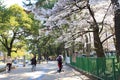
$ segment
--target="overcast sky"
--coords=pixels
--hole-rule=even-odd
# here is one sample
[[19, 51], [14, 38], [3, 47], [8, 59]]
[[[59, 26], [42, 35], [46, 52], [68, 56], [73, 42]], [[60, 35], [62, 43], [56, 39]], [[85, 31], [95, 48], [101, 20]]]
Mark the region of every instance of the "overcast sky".
[[4, 4], [8, 6], [6, 7], [8, 7], [14, 4], [18, 4], [18, 5], [22, 6], [22, 1], [24, 0], [4, 0]]

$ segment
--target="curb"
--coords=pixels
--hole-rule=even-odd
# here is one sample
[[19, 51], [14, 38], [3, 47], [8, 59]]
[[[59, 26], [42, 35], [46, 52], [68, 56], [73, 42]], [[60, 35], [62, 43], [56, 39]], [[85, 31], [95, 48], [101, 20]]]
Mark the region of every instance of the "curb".
[[1, 68], [0, 71], [1, 72], [5, 71], [5, 67], [3, 68]]
[[84, 75], [91, 79], [92, 80], [100, 80], [94, 76], [90, 74], [80, 70], [73, 66], [69, 64], [65, 64], [72, 68]]
[[[4, 67], [0, 69], [0, 72], [2, 72], [6, 70], [6, 68]], [[17, 67], [13, 66], [12, 65], [11, 69], [15, 69]]]

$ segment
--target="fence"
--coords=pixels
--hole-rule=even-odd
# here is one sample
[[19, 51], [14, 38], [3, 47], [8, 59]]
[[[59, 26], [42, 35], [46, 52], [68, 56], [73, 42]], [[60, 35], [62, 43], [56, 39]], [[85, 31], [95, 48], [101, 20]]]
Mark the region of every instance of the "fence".
[[76, 61], [72, 61], [72, 56], [70, 59], [70, 64], [74, 67], [78, 69], [86, 72], [87, 73], [91, 74], [96, 77], [102, 80], [120, 80], [120, 63], [116, 63], [116, 58], [95, 58], [81, 57], [76, 57]]

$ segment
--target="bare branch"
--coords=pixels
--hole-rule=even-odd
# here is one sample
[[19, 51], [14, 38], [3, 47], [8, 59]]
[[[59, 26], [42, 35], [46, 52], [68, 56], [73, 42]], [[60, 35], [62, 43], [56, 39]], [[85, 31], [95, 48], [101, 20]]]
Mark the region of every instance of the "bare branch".
[[78, 32], [72, 35], [73, 40], [77, 39], [73, 37], [76, 35], [77, 34], [80, 34], [76, 37], [82, 36], [87, 33], [90, 32], [95, 32], [93, 31], [80, 31], [82, 32]]
[[104, 21], [107, 15], [109, 8], [110, 10], [111, 3], [110, 3], [104, 16], [102, 22], [102, 27], [99, 33], [100, 34], [102, 32], [104, 24]]
[[99, 27], [97, 22], [95, 18], [93, 10], [91, 8], [89, 3], [87, 3], [87, 7], [92, 18], [94, 22], [95, 27], [93, 28], [95, 31], [99, 31]]
[[116, 34], [113, 34], [109, 36], [101, 42], [102, 44], [107, 40]]

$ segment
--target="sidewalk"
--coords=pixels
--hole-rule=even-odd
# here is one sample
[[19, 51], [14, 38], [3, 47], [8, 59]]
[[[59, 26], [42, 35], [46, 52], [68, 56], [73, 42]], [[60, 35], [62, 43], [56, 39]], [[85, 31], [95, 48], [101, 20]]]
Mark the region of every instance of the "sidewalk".
[[63, 71], [60, 73], [59, 73], [55, 70], [58, 70], [54, 68], [53, 70], [49, 70], [48, 73], [43, 76], [40, 80], [94, 80], [92, 79], [91, 79], [84, 75], [72, 68], [66, 65], [63, 66]]
[[5, 64], [3, 63], [0, 64], [0, 69], [5, 67]]
[[36, 70], [37, 71], [31, 72], [31, 65], [29, 65], [25, 67], [17, 67], [17, 68], [12, 70], [10, 73], [6, 73], [4, 72], [0, 73], [0, 80], [94, 80], [92, 79], [91, 79], [77, 71], [70, 67], [66, 65], [63, 65], [63, 69], [64, 71], [60, 73], [57, 72], [58, 66], [57, 68], [57, 63], [56, 61], [52, 61], [47, 63], [37, 64], [37, 66]]
[[2, 63], [0, 65], [0, 72], [4, 71], [5, 69], [5, 65], [6, 64]]

